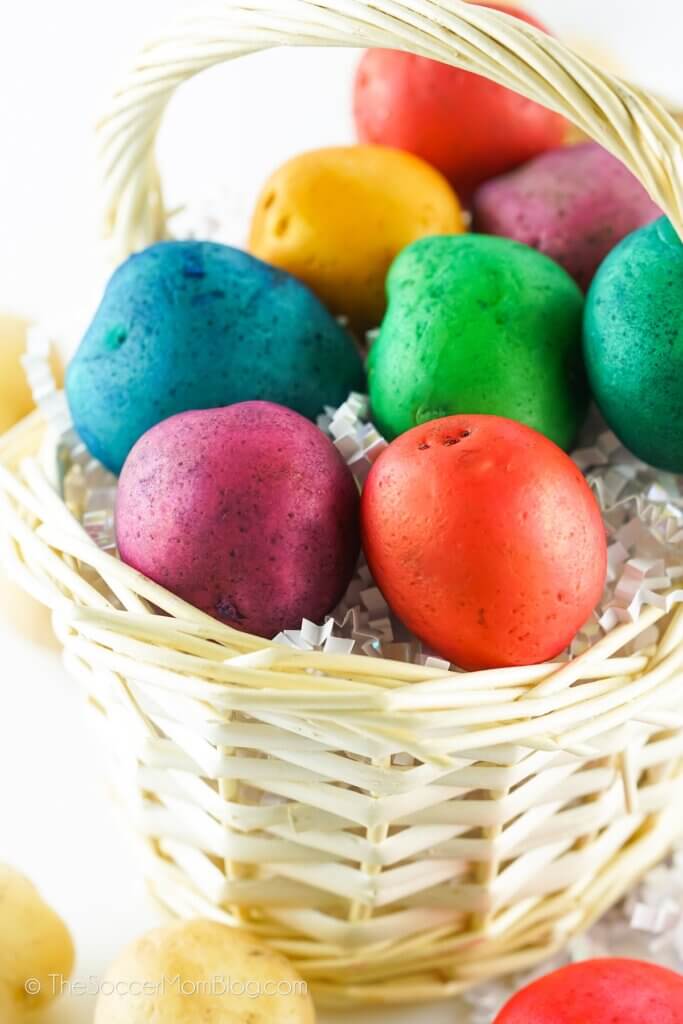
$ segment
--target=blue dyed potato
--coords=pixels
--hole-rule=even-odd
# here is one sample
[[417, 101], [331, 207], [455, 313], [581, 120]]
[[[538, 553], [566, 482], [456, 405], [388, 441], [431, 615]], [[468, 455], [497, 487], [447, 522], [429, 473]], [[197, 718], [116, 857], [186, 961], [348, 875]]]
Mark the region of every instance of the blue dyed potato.
[[353, 340], [306, 287], [290, 275], [241, 251], [215, 243], [188, 241], [159, 243], [128, 259], [112, 276], [96, 314], [67, 372], [66, 392], [76, 428], [92, 455], [117, 474], [134, 443], [149, 429], [171, 415], [190, 410], [220, 407], [247, 400], [268, 400], [288, 407], [313, 420], [326, 405], [336, 406], [344, 401], [350, 391], [364, 389], [363, 363]]

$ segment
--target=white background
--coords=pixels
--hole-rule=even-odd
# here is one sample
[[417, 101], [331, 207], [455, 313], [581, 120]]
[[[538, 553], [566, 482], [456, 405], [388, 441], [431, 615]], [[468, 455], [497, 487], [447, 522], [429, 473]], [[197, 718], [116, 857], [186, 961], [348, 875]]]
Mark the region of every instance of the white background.
[[[97, 247], [97, 197], [92, 152], [92, 127], [103, 100], [138, 45], [183, 5], [176, 0], [59, 0], [23, 0], [0, 3], [0, 306], [46, 318], [63, 333], [66, 347], [74, 344], [96, 301], [99, 282]], [[149, 904], [122, 826], [104, 797], [94, 742], [85, 726], [74, 686], [63, 676], [57, 656], [30, 646], [0, 624], [0, 859], [10, 861], [34, 878], [71, 925], [79, 950], [78, 978], [99, 974], [124, 943], [158, 921], [156, 910]], [[161, 159], [171, 201], [184, 201], [232, 188], [237, 203], [252, 196], [266, 175], [284, 158], [300, 149], [352, 140], [349, 81], [357, 55], [346, 51], [268, 53], [210, 72], [189, 84], [174, 102], [162, 132]], [[528, 0], [526, 5], [566, 39], [610, 53], [633, 79], [654, 89], [683, 109], [680, 41], [683, 35], [683, 5], [677, 0]], [[92, 1000], [74, 997], [49, 1010], [40, 1022], [79, 1024], [92, 1018]], [[465, 1022], [462, 1009], [450, 1006], [418, 1011], [424, 1024]], [[415, 1010], [404, 1013], [354, 1016], [354, 1021], [412, 1022]]]

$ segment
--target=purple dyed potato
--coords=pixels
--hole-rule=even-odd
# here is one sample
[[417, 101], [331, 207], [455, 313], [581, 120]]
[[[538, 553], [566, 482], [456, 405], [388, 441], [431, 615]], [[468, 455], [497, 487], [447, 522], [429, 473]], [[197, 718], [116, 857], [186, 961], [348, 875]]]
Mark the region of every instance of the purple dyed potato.
[[120, 475], [116, 507], [116, 535], [121, 559], [191, 604], [235, 628], [270, 638], [283, 629], [299, 627], [303, 617], [318, 622], [337, 605], [349, 584], [359, 553], [359, 494], [350, 471], [330, 440], [314, 425], [296, 412], [270, 402], [252, 401], [217, 409], [185, 412], [165, 420], [145, 433], [131, 450]]
[[607, 255], [626, 235], [660, 217], [661, 212], [631, 172], [597, 143], [586, 143], [547, 152], [514, 171], [487, 182], [477, 190], [473, 202], [474, 229], [479, 232], [507, 237], [526, 244], [548, 255], [567, 270], [584, 290], [588, 288], [599, 265]]

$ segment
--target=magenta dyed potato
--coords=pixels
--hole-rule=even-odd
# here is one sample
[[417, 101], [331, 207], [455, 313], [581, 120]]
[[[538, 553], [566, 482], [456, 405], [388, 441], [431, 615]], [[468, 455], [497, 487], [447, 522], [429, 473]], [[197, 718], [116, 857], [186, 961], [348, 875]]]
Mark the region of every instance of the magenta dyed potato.
[[341, 599], [351, 578], [359, 552], [359, 494], [351, 473], [330, 440], [315, 426], [296, 412], [271, 403], [252, 401], [217, 409], [182, 413], [164, 421], [146, 432], [129, 453], [120, 477], [116, 505], [116, 538], [122, 560], [195, 606], [231, 626], [269, 638], [286, 628], [298, 628], [303, 617], [319, 622]]
[[479, 232], [507, 237], [526, 244], [548, 255], [565, 268], [583, 289], [587, 289], [600, 263], [626, 235], [660, 217], [661, 212], [634, 176], [615, 158], [595, 142], [549, 151], [512, 172], [487, 182], [477, 190], [473, 203], [474, 227]]

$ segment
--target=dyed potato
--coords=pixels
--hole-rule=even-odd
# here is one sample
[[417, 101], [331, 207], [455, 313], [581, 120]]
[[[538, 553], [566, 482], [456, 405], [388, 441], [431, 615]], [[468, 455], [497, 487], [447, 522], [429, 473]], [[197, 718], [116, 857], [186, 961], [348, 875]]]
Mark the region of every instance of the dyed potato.
[[112, 276], [98, 310], [67, 372], [67, 396], [77, 430], [91, 453], [112, 471], [118, 473], [131, 447], [146, 430], [170, 416], [187, 410], [220, 407], [252, 398], [282, 403], [313, 420], [326, 405], [340, 405], [351, 391], [365, 388], [362, 361], [353, 341], [306, 287], [287, 274], [230, 247], [205, 241], [159, 243], [128, 259]]
[[600, 267], [587, 297], [584, 334], [584, 350], [587, 370], [595, 398], [607, 422], [623, 444], [644, 461], [658, 468], [678, 473], [683, 471], [683, 274], [683, 245], [669, 221], [663, 218], [629, 236], [611, 253]]
[[661, 216], [661, 212], [638, 181], [623, 164], [596, 143], [586, 143], [560, 149], [541, 155], [518, 170], [482, 185], [474, 196], [473, 211], [476, 230], [489, 234], [505, 236], [533, 247], [549, 256], [565, 268], [583, 289], [587, 289], [602, 260], [629, 233]]
[[363, 492], [361, 511], [363, 546], [372, 574], [392, 610], [414, 634], [445, 658], [463, 668], [473, 670], [536, 663], [551, 659], [564, 649], [591, 614], [602, 593], [606, 572], [606, 539], [599, 508], [582, 474], [566, 454], [538, 433], [518, 423], [492, 416], [455, 416], [433, 421], [403, 434], [380, 455], [371, 470]]
[[149, 932], [126, 948], [106, 973], [104, 991], [97, 1001], [94, 1024], [212, 1024], [315, 1024], [315, 1012], [312, 1000], [297, 972], [285, 958], [260, 940], [235, 928], [208, 919], [175, 923]]
[[586, 412], [588, 401], [581, 351], [583, 298], [579, 289], [563, 269], [530, 248], [506, 239], [470, 235], [424, 239], [408, 247], [395, 261], [388, 278], [389, 308], [369, 358], [369, 388], [373, 420], [389, 440], [427, 420], [459, 413], [484, 413], [512, 418], [533, 427], [567, 450], [572, 445]]
[[[20, 873], [6, 865], [0, 864], [0, 1007], [2, 1024], [14, 1024], [22, 1019], [24, 1011], [36, 1009], [45, 1006], [55, 995], [54, 975], [68, 980], [74, 965], [74, 949], [70, 935], [61, 919], [42, 899], [34, 885]], [[26, 983], [30, 980], [32, 984], [27, 992]]]
[[[22, 318], [9, 314], [0, 313], [0, 434], [5, 432], [30, 413], [36, 407], [20, 360], [26, 350], [26, 336], [29, 323]], [[63, 373], [60, 361], [55, 354], [52, 361], [52, 367], [57, 379], [61, 383]]]
[[248, 402], [221, 409], [187, 412], [165, 421], [146, 433], [132, 450], [120, 477], [116, 508], [117, 541], [122, 560], [207, 613], [236, 628], [267, 637], [300, 625], [303, 617], [318, 622], [337, 605], [351, 579], [359, 552], [359, 495], [353, 476], [332, 443], [319, 429], [298, 414], [270, 403]]
[[[446, 176], [463, 200], [468, 200], [473, 189], [483, 181], [516, 167], [540, 153], [561, 145], [567, 130], [567, 123], [561, 116], [522, 96], [481, 76], [423, 57], [393, 50], [369, 49], [362, 58], [356, 76], [354, 94], [354, 112], [358, 136], [361, 142], [383, 144], [411, 152], [430, 163]], [[503, 11], [538, 28], [544, 28], [537, 20], [519, 8], [493, 3], [481, 5]]]
[[428, 235], [464, 231], [458, 199], [440, 173], [413, 156], [383, 147], [352, 146], [317, 150], [301, 154], [278, 169], [263, 188], [253, 218], [249, 248], [257, 256], [292, 273], [310, 287], [333, 313], [348, 316], [353, 327], [360, 330], [378, 325], [386, 307], [385, 286], [386, 272], [397, 253], [415, 239]]
[[496, 1018], [494, 1024], [600, 1024], [683, 1024], [683, 976], [650, 963], [619, 959], [603, 959], [572, 964], [534, 982], [515, 995]]

